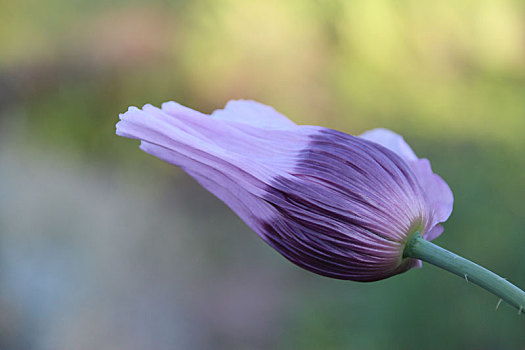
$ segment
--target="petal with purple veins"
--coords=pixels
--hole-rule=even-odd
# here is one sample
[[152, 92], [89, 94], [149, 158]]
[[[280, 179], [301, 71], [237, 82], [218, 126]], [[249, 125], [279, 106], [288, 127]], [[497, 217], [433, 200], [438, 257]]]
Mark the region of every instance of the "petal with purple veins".
[[121, 115], [121, 120], [117, 125], [117, 135], [141, 140], [141, 150], [180, 167], [212, 193], [223, 201], [266, 241], [291, 261], [307, 269], [330, 277], [363, 281], [377, 280], [402, 272], [419, 264], [417, 260], [401, 258], [407, 236], [417, 227], [424, 227], [424, 238], [432, 239], [441, 233], [442, 227], [436, 224], [450, 216], [452, 197], [446, 197], [448, 187], [437, 175], [433, 174], [428, 161], [419, 159], [399, 135], [384, 129], [370, 131], [359, 138], [333, 130], [314, 126], [298, 126], [272, 108], [253, 101], [230, 101], [225, 108], [207, 115], [173, 102], [164, 103], [161, 109], [147, 104], [141, 109], [133, 107]]
[[438, 223], [446, 221], [452, 212], [453, 204], [453, 196], [449, 187], [443, 179], [432, 171], [430, 163], [427, 159], [419, 159], [415, 154], [408, 144], [404, 141], [403, 137], [387, 129], [373, 129], [360, 135], [360, 137], [376, 143], [393, 151], [405, 160], [409, 165], [418, 180], [433, 211], [432, 221], [429, 225], [428, 230], [424, 235], [426, 239], [431, 240], [437, 237], [443, 232], [443, 228]]

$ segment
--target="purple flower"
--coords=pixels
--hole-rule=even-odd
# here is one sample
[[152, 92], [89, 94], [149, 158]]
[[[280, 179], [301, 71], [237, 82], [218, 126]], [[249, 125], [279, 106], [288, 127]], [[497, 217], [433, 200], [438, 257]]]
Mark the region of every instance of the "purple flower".
[[439, 223], [445, 221], [451, 213], [453, 200], [452, 193], [446, 183], [432, 171], [427, 159], [419, 159], [399, 135], [384, 129], [375, 129], [357, 137], [322, 127], [297, 125], [272, 108], [253, 101], [229, 101], [224, 109], [206, 115], [173, 102], [164, 103], [160, 109], [147, 104], [141, 109], [131, 107], [121, 115], [117, 128], [117, 135], [141, 140], [141, 149], [181, 168], [230, 207], [236, 213], [261, 237], [290, 261], [310, 271], [334, 278], [361, 281], [379, 280], [405, 271], [420, 264], [418, 260], [402, 257], [407, 240], [418, 231], [428, 240], [434, 239], [444, 230]]

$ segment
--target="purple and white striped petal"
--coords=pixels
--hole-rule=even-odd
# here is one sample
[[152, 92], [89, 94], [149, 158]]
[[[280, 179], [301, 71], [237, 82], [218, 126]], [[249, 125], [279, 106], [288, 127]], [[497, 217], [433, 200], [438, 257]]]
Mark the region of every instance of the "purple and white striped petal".
[[223, 201], [268, 243], [288, 259], [301, 267], [329, 277], [362, 281], [373, 281], [397, 274], [417, 265], [419, 261], [403, 258], [403, 249], [409, 237], [417, 231], [432, 236], [437, 223], [443, 221], [451, 213], [437, 207], [441, 202], [430, 199], [433, 192], [443, 190], [434, 177], [431, 183], [424, 179], [431, 167], [419, 161], [408, 145], [393, 137], [384, 141], [398, 144], [391, 150], [382, 146], [380, 142], [351, 136], [334, 130], [313, 126], [298, 126], [272, 108], [253, 101], [230, 101], [225, 108], [206, 115], [173, 102], [164, 103], [160, 109], [149, 105], [139, 109], [133, 107], [121, 115], [121, 120], [117, 125], [117, 135], [141, 140], [141, 147], [144, 151], [180, 167], [207, 189]]

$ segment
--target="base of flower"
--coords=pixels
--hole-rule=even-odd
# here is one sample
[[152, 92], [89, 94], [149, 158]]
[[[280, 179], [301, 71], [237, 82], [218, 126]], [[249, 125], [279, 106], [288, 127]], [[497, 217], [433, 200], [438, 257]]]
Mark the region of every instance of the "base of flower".
[[505, 279], [490, 271], [462, 257], [448, 251], [422, 238], [420, 234], [416, 233], [408, 242], [403, 253], [404, 257], [419, 259], [439, 267], [455, 274], [477, 285], [494, 294], [504, 301], [517, 309], [519, 314], [525, 313], [525, 292]]

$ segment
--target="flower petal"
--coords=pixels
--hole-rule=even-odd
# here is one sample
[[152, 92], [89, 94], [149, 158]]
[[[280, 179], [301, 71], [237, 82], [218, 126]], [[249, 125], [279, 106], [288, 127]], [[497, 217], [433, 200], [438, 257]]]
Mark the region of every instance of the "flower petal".
[[425, 194], [426, 199], [433, 211], [432, 221], [424, 236], [426, 239], [431, 240], [439, 236], [443, 232], [443, 228], [438, 223], [446, 221], [452, 212], [453, 204], [453, 197], [452, 192], [449, 187], [443, 179], [432, 171], [430, 163], [427, 159], [418, 159], [408, 144], [404, 141], [403, 137], [387, 129], [373, 129], [362, 134], [360, 137], [381, 145], [393, 151], [403, 158], [409, 164]]
[[[168, 122], [175, 123], [181, 128], [190, 128], [196, 136], [204, 137], [215, 145], [244, 157], [248, 154], [253, 157], [270, 157], [277, 160], [278, 154], [285, 155], [291, 151], [289, 147], [299, 150], [304, 146], [305, 138], [309, 131], [305, 129], [297, 130], [298, 126], [272, 108], [253, 101], [230, 101], [224, 109], [214, 111], [211, 116], [199, 112], [174, 102], [162, 103], [162, 110], [148, 105], [144, 106], [144, 111], [151, 113], [158, 113], [159, 111], [173, 118]], [[269, 130], [273, 131], [270, 138], [268, 134]]]
[[231, 100], [226, 105], [224, 109], [220, 109], [215, 111], [211, 114], [212, 118], [219, 120], [225, 120], [234, 121], [240, 123], [248, 124], [255, 127], [267, 129], [277, 129], [294, 127], [296, 124], [273, 108], [269, 106], [250, 100]]
[[408, 161], [413, 161], [418, 159], [413, 151], [408, 144], [404, 141], [403, 137], [387, 129], [382, 128], [372, 129], [358, 136], [364, 139], [374, 142], [383, 146], [389, 149], [397, 154], [404, 159]]
[[442, 234], [444, 230], [443, 225], [437, 224], [429, 231], [424, 235], [423, 236], [425, 239], [430, 241], [436, 238]]
[[333, 130], [321, 128], [310, 136], [311, 143], [297, 157], [297, 163], [289, 178], [276, 177], [269, 188], [265, 199], [276, 207], [281, 215], [279, 219], [268, 222], [265, 235], [273, 246], [287, 258], [302, 267], [325, 276], [363, 281], [371, 281], [402, 272], [414, 266], [416, 261], [401, 259], [406, 238], [412, 227], [420, 224], [426, 226], [429, 210], [424, 201], [424, 196], [416, 179], [407, 162], [389, 150], [374, 143]]
[[206, 164], [198, 163], [194, 160], [183, 155], [174, 150], [166, 148], [145, 141], [141, 141], [140, 149], [165, 161], [177, 165], [196, 180], [196, 181], [230, 207], [253, 231], [261, 231], [260, 222], [265, 220], [269, 220], [276, 216], [273, 213], [274, 209], [255, 195], [249, 191], [240, 183], [231, 177], [231, 172], [225, 174]]
[[[434, 220], [436, 224], [447, 220], [451, 214], [453, 207], [453, 194], [446, 182], [438, 175], [432, 172], [430, 162], [426, 159], [420, 159], [409, 164], [414, 172], [424, 190], [427, 199], [434, 211]], [[442, 232], [439, 232], [434, 236], [437, 237]]]
[[[195, 167], [199, 169], [201, 164], [205, 164], [225, 174], [229, 174], [236, 181], [251, 192], [261, 194], [261, 188], [265, 181], [270, 181], [272, 177], [244, 155], [236, 153], [219, 146], [220, 139], [228, 137], [228, 129], [216, 127], [216, 133], [219, 140], [213, 140], [205, 135], [206, 131], [204, 127], [200, 129], [166, 114], [161, 110], [152, 106], [146, 105], [143, 110], [133, 107], [120, 116], [121, 120], [117, 125], [117, 135], [138, 139], [161, 147], [169, 150], [173, 150], [184, 157], [192, 160]], [[163, 159], [177, 166], [184, 166], [180, 161], [179, 157], [172, 156], [171, 158]]]

